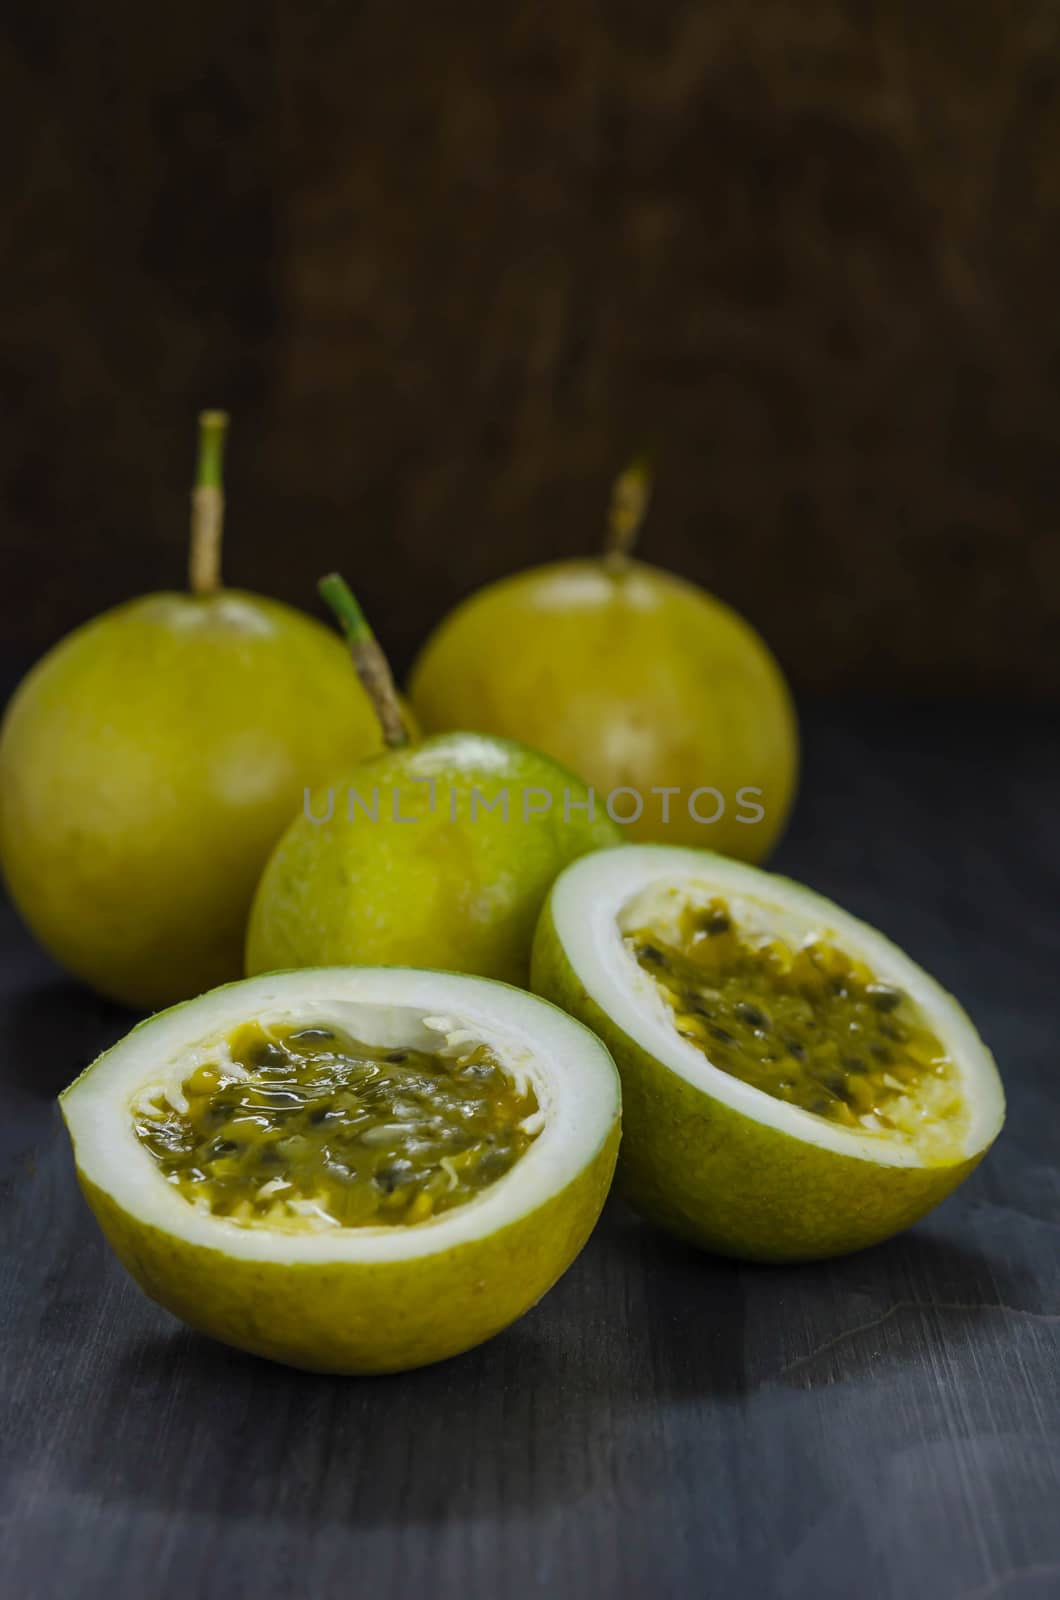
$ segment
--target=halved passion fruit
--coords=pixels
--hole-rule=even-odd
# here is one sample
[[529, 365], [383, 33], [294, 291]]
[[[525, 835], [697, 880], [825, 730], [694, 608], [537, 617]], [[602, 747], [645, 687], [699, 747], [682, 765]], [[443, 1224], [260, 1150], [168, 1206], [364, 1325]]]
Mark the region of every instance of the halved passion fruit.
[[598, 1217], [610, 1183], [619, 1136], [620, 1092], [615, 1068], [601, 1042], [557, 1009], [506, 985], [466, 976], [405, 969], [335, 968], [269, 975], [226, 986], [149, 1019], [93, 1064], [60, 1098], [83, 1190], [113, 1250], [148, 1294], [187, 1323], [234, 1346], [300, 1367], [335, 1372], [382, 1372], [417, 1366], [461, 1352], [498, 1332], [532, 1306], [576, 1257]]
[[618, 1182], [636, 1208], [680, 1236], [714, 1251], [759, 1260], [809, 1259], [843, 1253], [880, 1241], [914, 1222], [956, 1187], [985, 1154], [1004, 1122], [1004, 1098], [995, 1063], [959, 1004], [885, 937], [820, 896], [784, 878], [705, 852], [647, 846], [600, 852], [562, 872], [543, 911], [534, 946], [533, 987], [590, 1026], [609, 1045], [623, 1078], [624, 1134]]

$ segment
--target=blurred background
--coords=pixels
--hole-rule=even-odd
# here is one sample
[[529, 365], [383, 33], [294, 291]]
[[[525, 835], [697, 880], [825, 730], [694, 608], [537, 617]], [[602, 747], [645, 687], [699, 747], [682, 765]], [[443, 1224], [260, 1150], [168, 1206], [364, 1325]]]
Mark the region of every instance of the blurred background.
[[448, 604], [503, 572], [598, 545], [611, 476], [638, 446], [654, 451], [658, 488], [641, 553], [719, 592], [761, 628], [800, 690], [1046, 699], [1060, 694], [1060, 10], [1045, 2], [684, 0], [566, 0], [562, 7], [378, 0], [156, 7], [13, 0], [0, 53], [6, 119], [0, 343], [3, 640], [26, 658], [93, 613], [137, 591], [182, 585], [195, 410], [206, 404], [232, 408], [226, 578], [313, 607], [316, 576], [338, 564], [356, 581], [400, 667]]

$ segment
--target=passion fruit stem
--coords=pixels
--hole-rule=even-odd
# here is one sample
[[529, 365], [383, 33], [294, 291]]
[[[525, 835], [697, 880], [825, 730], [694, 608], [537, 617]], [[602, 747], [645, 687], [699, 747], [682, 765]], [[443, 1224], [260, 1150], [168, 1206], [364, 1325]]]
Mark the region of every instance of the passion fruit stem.
[[381, 726], [385, 744], [390, 748], [399, 748], [409, 744], [409, 736], [388, 662], [357, 600], [343, 578], [338, 573], [332, 573], [320, 580], [318, 587], [321, 596], [333, 611], [344, 632], [358, 676], [371, 701]]
[[199, 453], [192, 502], [189, 572], [189, 581], [192, 592], [198, 595], [212, 594], [220, 587], [221, 551], [224, 514], [223, 471], [224, 448], [229, 416], [225, 411], [207, 410], [199, 414]]
[[608, 529], [604, 552], [605, 561], [612, 567], [623, 567], [630, 558], [650, 501], [653, 475], [649, 458], [642, 452], [617, 477], [613, 485], [608, 518]]

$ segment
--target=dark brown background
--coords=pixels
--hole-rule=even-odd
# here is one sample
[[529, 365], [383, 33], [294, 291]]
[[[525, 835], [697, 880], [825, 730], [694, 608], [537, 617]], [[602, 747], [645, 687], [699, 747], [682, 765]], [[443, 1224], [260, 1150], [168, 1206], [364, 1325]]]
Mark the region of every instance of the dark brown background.
[[119, 597], [180, 582], [194, 410], [206, 402], [233, 408], [228, 578], [312, 606], [315, 576], [337, 564], [358, 582], [400, 664], [446, 604], [493, 575], [595, 544], [611, 473], [642, 440], [654, 449], [661, 478], [645, 552], [721, 592], [763, 628], [798, 685], [817, 689], [1060, 694], [1060, 465], [1060, 7], [972, 0], [597, 3], [569, 0], [556, 9], [473, 0], [437, 7], [405, 0], [100, 6], [21, 0], [6, 10], [0, 359], [4, 639], [26, 654]]

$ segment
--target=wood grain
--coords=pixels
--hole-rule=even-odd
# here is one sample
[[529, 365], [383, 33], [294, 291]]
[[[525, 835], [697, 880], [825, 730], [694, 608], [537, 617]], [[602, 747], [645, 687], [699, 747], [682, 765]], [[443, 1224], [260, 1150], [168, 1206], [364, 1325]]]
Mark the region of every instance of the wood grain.
[[52, 1095], [131, 1020], [65, 981], [21, 934], [10, 911], [1, 919], [3, 1076], [0, 1445], [3, 1456], [0, 1592], [18, 1598], [263, 1600], [425, 1594], [462, 1600], [759, 1594], [789, 1600], [1042, 1600], [1060, 1593], [1060, 1280], [1055, 997], [1060, 869], [1054, 825], [1060, 758], [1042, 720], [1025, 715], [879, 707], [852, 715], [809, 709], [804, 799], [778, 863], [881, 924], [961, 994], [999, 1057], [1010, 1099], [1009, 1125], [996, 1151], [958, 1196], [904, 1238], [844, 1261], [796, 1269], [753, 1269], [674, 1246], [613, 1204], [580, 1260], [535, 1312], [486, 1347], [433, 1369], [385, 1380], [325, 1380], [270, 1366], [195, 1337], [146, 1301], [109, 1256], [78, 1194]]
[[460, 0], [436, 8], [403, 0], [169, 6], [9, 0], [0, 47], [0, 104], [10, 123], [0, 249], [0, 516], [0, 632], [30, 651], [126, 596], [183, 582], [194, 411], [211, 403], [233, 409], [226, 569], [232, 581], [312, 607], [317, 577], [339, 566], [351, 576], [402, 670], [441, 612], [479, 584], [525, 565], [596, 548], [611, 476], [642, 445], [655, 452], [658, 488], [643, 551], [722, 595], [760, 627], [800, 687], [1060, 696], [1060, 471], [1056, 421], [1060, 399], [1060, 11], [1044, 0], [899, 0], [742, 1], [568, 0], [559, 8]]

